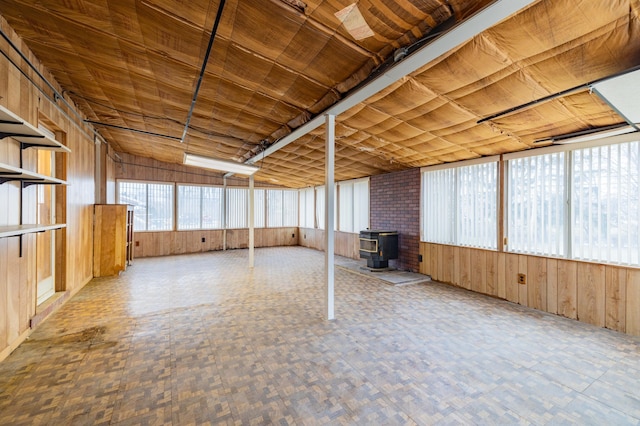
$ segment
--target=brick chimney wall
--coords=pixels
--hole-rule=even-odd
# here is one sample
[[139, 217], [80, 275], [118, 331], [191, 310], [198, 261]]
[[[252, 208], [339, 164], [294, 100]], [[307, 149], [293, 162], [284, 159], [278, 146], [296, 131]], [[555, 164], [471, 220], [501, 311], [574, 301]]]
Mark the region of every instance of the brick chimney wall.
[[382, 230], [399, 231], [399, 259], [389, 261], [389, 266], [402, 270], [417, 272], [419, 268], [418, 260], [420, 235], [420, 168], [410, 170], [374, 176], [370, 177], [370, 230]]

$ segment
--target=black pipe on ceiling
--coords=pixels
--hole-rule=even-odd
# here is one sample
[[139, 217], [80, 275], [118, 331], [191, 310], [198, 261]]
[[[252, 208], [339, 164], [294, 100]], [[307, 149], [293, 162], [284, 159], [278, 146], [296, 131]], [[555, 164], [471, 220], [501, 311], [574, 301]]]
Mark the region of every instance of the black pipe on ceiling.
[[186, 121], [182, 137], [179, 141], [184, 142], [189, 128], [190, 121], [192, 117], [198, 95], [212, 48], [224, 7], [225, 3], [225, 0], [220, 0], [220, 2], [215, 20], [210, 37], [206, 53], [202, 65], [197, 84], [195, 89], [190, 108]]
[[107, 123], [89, 120], [84, 120], [84, 122], [89, 123], [95, 126], [100, 126], [113, 128], [121, 130], [144, 134], [146, 135], [158, 137], [175, 140], [180, 140], [180, 138], [178, 137], [167, 135], [156, 133], [138, 129], [121, 126]]

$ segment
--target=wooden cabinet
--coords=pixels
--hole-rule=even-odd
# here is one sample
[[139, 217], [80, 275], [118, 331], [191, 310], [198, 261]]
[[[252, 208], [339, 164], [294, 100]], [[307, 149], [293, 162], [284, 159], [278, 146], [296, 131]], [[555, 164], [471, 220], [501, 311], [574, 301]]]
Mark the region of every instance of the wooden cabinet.
[[126, 230], [126, 260], [127, 266], [131, 266], [133, 259], [133, 250], [134, 252], [133, 239], [134, 232], [133, 230], [134, 214], [133, 205], [127, 205]]
[[125, 270], [128, 262], [132, 259], [131, 252], [131, 248], [129, 238], [133, 239], [133, 230], [127, 226], [129, 214], [128, 206], [123, 204], [98, 204], [94, 206], [94, 256], [93, 269], [95, 277], [109, 276], [116, 275]]

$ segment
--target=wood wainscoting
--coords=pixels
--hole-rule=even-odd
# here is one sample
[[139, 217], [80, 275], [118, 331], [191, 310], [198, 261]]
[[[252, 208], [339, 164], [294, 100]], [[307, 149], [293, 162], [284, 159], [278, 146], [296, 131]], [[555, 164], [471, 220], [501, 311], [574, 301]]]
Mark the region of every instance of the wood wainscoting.
[[496, 297], [536, 309], [640, 337], [640, 269], [586, 262], [498, 252], [471, 248], [442, 245], [420, 242], [420, 252], [422, 259], [419, 272], [428, 275], [434, 280]]
[[[134, 238], [134, 257], [138, 258], [202, 252], [229, 249], [247, 248], [249, 239], [249, 229], [230, 229], [225, 231], [221, 230], [166, 231], [158, 232], [136, 232]], [[282, 228], [259, 228], [254, 230], [255, 247], [291, 246], [298, 245], [298, 227], [284, 227]]]
[[[338, 231], [335, 231], [335, 243], [334, 252], [338, 255], [354, 259], [359, 259], [359, 233], [350, 233]], [[300, 232], [299, 245], [304, 247], [313, 248], [317, 250], [324, 251], [324, 230], [312, 228], [300, 228]]]

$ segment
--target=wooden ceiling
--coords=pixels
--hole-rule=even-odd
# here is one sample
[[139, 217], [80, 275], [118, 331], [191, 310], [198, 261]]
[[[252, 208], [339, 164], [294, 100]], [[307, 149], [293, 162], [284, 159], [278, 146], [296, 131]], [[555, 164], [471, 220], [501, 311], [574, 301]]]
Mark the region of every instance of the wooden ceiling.
[[[319, 114], [391, 64], [398, 49], [420, 47], [492, 2], [488, 0], [343, 0], [226, 0], [185, 139], [181, 141], [220, 4], [219, 0], [0, 0], [0, 13], [53, 75], [99, 132], [118, 151], [180, 164], [185, 152], [244, 162]], [[533, 142], [553, 136], [625, 122], [620, 116], [586, 87], [478, 124], [485, 117], [634, 68], [640, 64], [640, 0], [541, 0], [442, 56], [336, 118], [336, 181], [526, 149], [540, 145]], [[293, 187], [321, 184], [324, 180], [324, 131], [321, 127], [258, 162], [257, 180]]]

